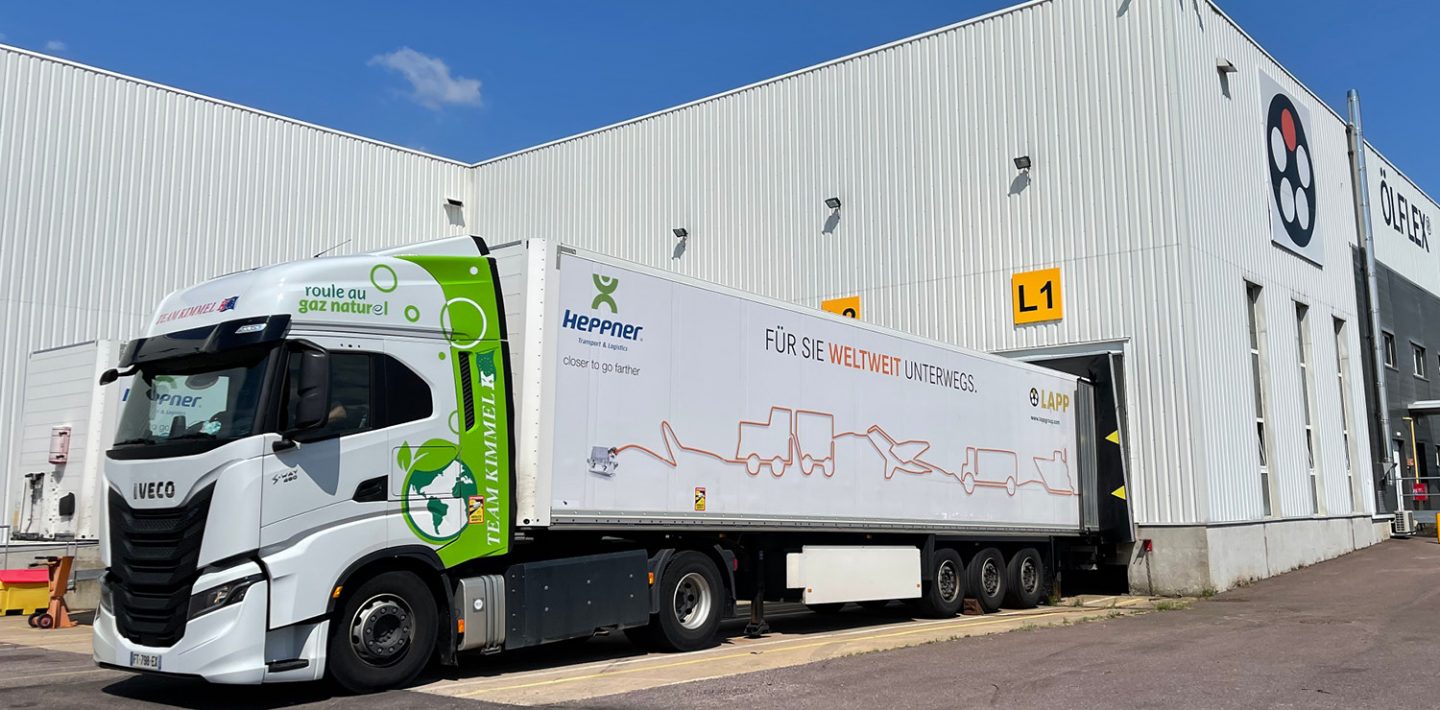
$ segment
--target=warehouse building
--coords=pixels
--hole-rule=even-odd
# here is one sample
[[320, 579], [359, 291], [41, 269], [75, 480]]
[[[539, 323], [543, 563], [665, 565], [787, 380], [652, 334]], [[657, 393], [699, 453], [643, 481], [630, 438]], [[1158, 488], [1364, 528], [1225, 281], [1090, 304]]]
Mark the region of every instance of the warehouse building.
[[[8, 275], [0, 356], [13, 364], [33, 350], [77, 341], [133, 337], [165, 292], [211, 275], [322, 252], [348, 253], [429, 237], [473, 232], [498, 243], [539, 236], [953, 343], [1040, 362], [1095, 378], [1114, 432], [1101, 454], [1118, 482], [1107, 509], [1133, 520], [1133, 541], [1114, 552], [1135, 590], [1165, 592], [1223, 589], [1373, 544], [1389, 530], [1375, 507], [1398, 473], [1384, 462], [1390, 439], [1370, 385], [1366, 261], [1346, 123], [1211, 4], [1039, 0], [665, 111], [470, 166], [16, 49], [0, 48], [1, 266]], [[1385, 255], [1380, 228], [1383, 327], [1399, 341], [1429, 347], [1426, 379], [1440, 375], [1440, 337], [1423, 331], [1415, 310], [1440, 292], [1401, 252]], [[16, 420], [22, 377], [12, 369], [0, 381], [0, 422]], [[11, 492], [21, 456], [42, 444], [10, 436]], [[1385, 400], [1409, 413], [1410, 401], [1440, 398], [1417, 386], [1414, 396]], [[1432, 205], [1407, 181], [1407, 203]]]

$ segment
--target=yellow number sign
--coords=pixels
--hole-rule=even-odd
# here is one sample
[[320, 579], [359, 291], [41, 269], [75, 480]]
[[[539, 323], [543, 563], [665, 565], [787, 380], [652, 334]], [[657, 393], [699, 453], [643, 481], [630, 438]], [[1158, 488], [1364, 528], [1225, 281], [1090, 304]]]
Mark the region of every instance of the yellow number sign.
[[1013, 318], [1014, 324], [1018, 325], [1061, 320], [1064, 314], [1061, 275], [1060, 268], [1053, 268], [1013, 274], [1011, 282]]
[[822, 301], [821, 305], [821, 309], [825, 311], [841, 315], [845, 317], [859, 319], [861, 316], [861, 300], [859, 295], [830, 299]]

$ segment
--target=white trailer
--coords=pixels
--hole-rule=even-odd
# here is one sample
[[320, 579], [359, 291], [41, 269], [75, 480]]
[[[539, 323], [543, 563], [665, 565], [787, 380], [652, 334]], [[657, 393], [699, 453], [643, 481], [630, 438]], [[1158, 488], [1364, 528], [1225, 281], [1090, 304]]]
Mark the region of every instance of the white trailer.
[[433, 657], [454, 663], [457, 651], [512, 649], [621, 629], [641, 642], [676, 651], [706, 647], [737, 599], [752, 599], [752, 633], [763, 632], [766, 600], [801, 600], [818, 610], [910, 599], [924, 615], [953, 616], [970, 595], [985, 609], [1040, 604], [1066, 548], [1091, 549], [1099, 538], [1090, 385], [1074, 376], [945, 345], [539, 240], [488, 247], [480, 238], [456, 238], [366, 255], [308, 260], [233, 274], [172, 294], [105, 380], [135, 375], [108, 464], [110, 539], [102, 546], [109, 570], [95, 627], [95, 657], [103, 665], [243, 683], [310, 680], [327, 674], [356, 691], [405, 684]]
[[19, 444], [9, 462], [11, 539], [22, 540], [98, 540], [104, 502], [101, 470], [105, 451], [113, 441], [119, 404], [126, 391], [124, 387], [99, 388], [96, 383], [101, 373], [116, 365], [120, 344], [113, 341], [92, 341], [32, 352], [26, 365]]

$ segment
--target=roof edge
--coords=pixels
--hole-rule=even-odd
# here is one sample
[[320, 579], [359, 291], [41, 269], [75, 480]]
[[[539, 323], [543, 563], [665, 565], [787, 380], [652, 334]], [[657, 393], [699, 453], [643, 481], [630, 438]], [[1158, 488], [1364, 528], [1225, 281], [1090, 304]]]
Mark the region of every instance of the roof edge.
[[42, 61], [46, 61], [120, 80], [149, 87], [252, 114], [285, 122], [340, 137], [347, 138], [462, 167], [473, 167], [475, 164], [429, 153], [411, 148], [321, 125], [171, 86], [103, 69], [71, 60], [7, 44], [0, 43], [0, 51], [7, 51]]
[[802, 75], [818, 71], [907, 44], [1045, 4], [1050, 4], [1056, 0], [1028, 0], [1017, 4], [883, 44], [755, 82], [673, 106], [660, 109], [652, 112], [493, 157], [472, 163], [469, 167], [478, 167], [581, 139], [721, 99], [764, 86], [784, 81]]

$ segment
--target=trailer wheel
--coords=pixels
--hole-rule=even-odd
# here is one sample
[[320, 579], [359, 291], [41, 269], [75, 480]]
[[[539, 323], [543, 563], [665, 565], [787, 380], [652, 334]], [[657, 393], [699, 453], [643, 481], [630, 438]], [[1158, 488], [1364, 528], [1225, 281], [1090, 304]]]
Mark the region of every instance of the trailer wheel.
[[1012, 557], [1007, 566], [1007, 592], [1005, 598], [1006, 607], [1026, 609], [1036, 607], [1044, 596], [1046, 585], [1046, 572], [1043, 559], [1035, 548], [1026, 548], [1021, 550]]
[[367, 693], [402, 685], [414, 679], [427, 664], [433, 655], [438, 635], [438, 613], [433, 593], [415, 574], [403, 571], [383, 572], [363, 582], [348, 596], [331, 623], [327, 665], [333, 679], [346, 690], [357, 693]]
[[721, 618], [725, 589], [719, 571], [709, 557], [694, 551], [681, 551], [671, 559], [659, 581], [659, 613], [651, 616], [650, 624], [645, 627], [626, 630], [627, 636], [640, 645], [670, 651], [693, 651], [713, 645]]
[[977, 600], [982, 610], [987, 613], [997, 611], [1001, 606], [1006, 594], [1006, 585], [1007, 569], [1002, 555], [996, 548], [983, 548], [971, 558], [966, 568], [966, 581], [969, 594]]
[[952, 548], [938, 548], [931, 557], [931, 580], [924, 584], [919, 602], [919, 610], [923, 616], [935, 618], [948, 618], [958, 613], [963, 605], [966, 584], [964, 570], [959, 554]]

